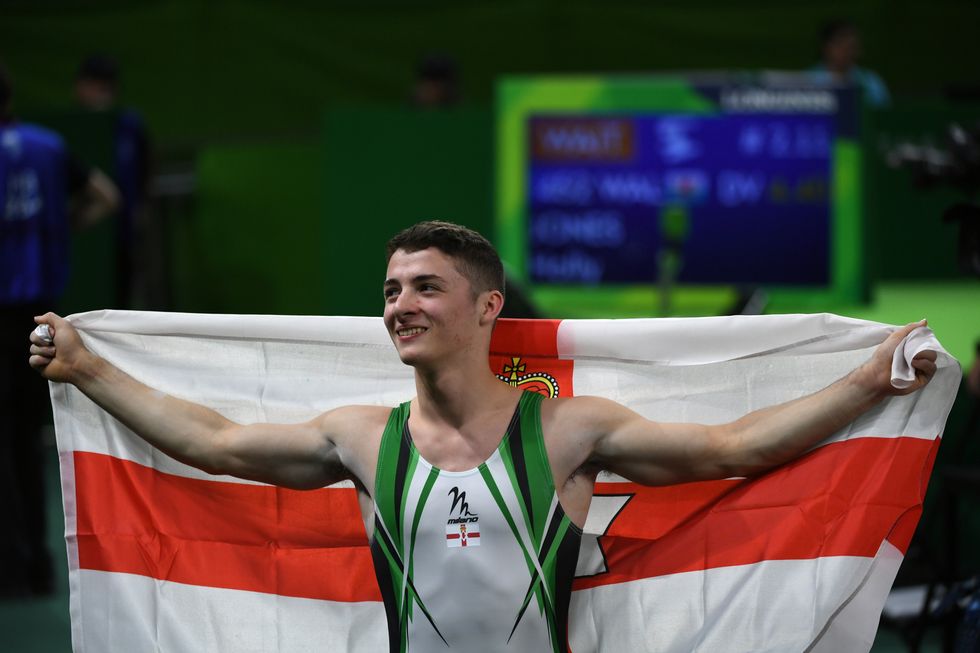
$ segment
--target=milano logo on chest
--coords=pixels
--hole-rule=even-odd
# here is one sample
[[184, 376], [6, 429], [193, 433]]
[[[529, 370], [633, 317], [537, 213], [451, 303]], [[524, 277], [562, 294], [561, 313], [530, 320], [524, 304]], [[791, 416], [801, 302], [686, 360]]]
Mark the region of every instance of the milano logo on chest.
[[452, 548], [480, 546], [479, 516], [469, 511], [469, 505], [466, 500], [466, 491], [460, 492], [458, 487], [452, 487], [447, 495], [452, 498], [452, 502], [446, 524], [446, 537], [447, 547]]

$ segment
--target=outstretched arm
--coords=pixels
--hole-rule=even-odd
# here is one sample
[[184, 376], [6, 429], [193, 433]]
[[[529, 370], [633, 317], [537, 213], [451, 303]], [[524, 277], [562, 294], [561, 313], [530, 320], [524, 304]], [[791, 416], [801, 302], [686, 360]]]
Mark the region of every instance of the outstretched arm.
[[30, 364], [49, 380], [72, 383], [97, 404], [149, 443], [176, 459], [213, 474], [226, 474], [299, 489], [320, 487], [350, 477], [338, 449], [328, 434], [338, 421], [344, 419], [343, 410], [335, 411], [339, 416], [328, 413], [306, 423], [286, 425], [260, 424], [240, 425], [203, 406], [167, 395], [138, 381], [87, 349], [70, 323], [51, 312], [35, 320], [39, 324], [47, 324], [53, 333], [53, 343], [47, 343], [35, 333], [31, 335]]
[[588, 399], [575, 410], [590, 425], [587, 445], [592, 453], [588, 462], [640, 483], [655, 485], [752, 475], [793, 459], [849, 423], [888, 396], [910, 394], [928, 383], [936, 369], [934, 352], [921, 352], [913, 361], [917, 379], [908, 388], [898, 389], [891, 386], [891, 363], [894, 350], [912, 330], [925, 323], [918, 322], [897, 330], [882, 343], [867, 362], [837, 382], [809, 396], [753, 412], [731, 423], [712, 426], [692, 424], [655, 423], [616, 403], [600, 399]]

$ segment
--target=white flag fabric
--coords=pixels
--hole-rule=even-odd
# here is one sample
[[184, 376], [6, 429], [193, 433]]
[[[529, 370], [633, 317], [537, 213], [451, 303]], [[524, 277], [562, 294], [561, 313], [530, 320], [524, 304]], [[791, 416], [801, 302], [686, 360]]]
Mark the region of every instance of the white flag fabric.
[[[760, 477], [647, 488], [601, 473], [586, 526], [569, 615], [571, 651], [686, 653], [709, 652], [867, 651], [871, 647], [881, 610], [919, 516], [931, 467], [961, 376], [959, 366], [925, 330], [906, 340], [892, 373], [899, 384], [916, 350], [938, 351], [938, 374], [922, 392], [889, 399], [798, 459]], [[208, 474], [177, 462], [147, 445], [70, 385], [51, 384], [65, 504], [73, 649], [85, 653], [109, 651], [376, 652], [387, 648], [385, 617], [353, 486], [349, 482], [304, 493]], [[895, 327], [825, 314], [710, 318], [618, 320], [500, 320], [488, 363], [503, 382], [552, 396], [597, 395], [614, 399], [656, 421], [717, 423], [821, 389], [862, 363]], [[90, 349], [161, 392], [206, 405], [236, 422], [298, 422], [347, 403], [395, 405], [414, 396], [413, 371], [399, 362], [380, 318], [203, 315], [100, 311], [70, 317]]]

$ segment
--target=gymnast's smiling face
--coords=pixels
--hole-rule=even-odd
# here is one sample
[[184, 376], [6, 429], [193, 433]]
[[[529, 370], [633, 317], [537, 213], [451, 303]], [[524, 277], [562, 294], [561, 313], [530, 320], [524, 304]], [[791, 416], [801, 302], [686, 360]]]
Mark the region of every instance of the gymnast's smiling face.
[[389, 260], [384, 289], [384, 322], [402, 361], [409, 365], [427, 367], [451, 363], [461, 357], [481, 356], [486, 360], [493, 323], [503, 304], [502, 294], [495, 290], [476, 293], [471, 282], [462, 272], [458, 263], [453, 257], [434, 247], [414, 251], [396, 250]]

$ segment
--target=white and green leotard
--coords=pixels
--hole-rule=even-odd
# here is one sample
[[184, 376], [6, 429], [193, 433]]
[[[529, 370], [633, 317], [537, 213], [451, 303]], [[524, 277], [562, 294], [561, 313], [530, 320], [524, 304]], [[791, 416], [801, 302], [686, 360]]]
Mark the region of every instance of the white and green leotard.
[[458, 472], [442, 471], [421, 458], [408, 430], [409, 402], [393, 410], [384, 432], [379, 455], [375, 493], [375, 528], [371, 547], [377, 576], [386, 609], [391, 652], [471, 651], [566, 652], [568, 605], [582, 532], [567, 518], [559, 503], [542, 436], [540, 413], [542, 395], [524, 392], [502, 442], [488, 460], [475, 469]]

